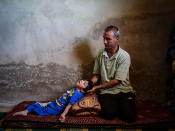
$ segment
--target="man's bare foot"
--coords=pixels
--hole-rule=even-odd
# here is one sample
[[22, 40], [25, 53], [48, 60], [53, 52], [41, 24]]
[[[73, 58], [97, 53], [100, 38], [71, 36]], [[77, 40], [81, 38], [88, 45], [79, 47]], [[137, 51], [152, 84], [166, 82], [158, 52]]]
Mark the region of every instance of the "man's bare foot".
[[17, 112], [12, 115], [14, 116], [18, 115], [27, 116], [28, 112], [29, 111], [25, 110], [23, 111]]

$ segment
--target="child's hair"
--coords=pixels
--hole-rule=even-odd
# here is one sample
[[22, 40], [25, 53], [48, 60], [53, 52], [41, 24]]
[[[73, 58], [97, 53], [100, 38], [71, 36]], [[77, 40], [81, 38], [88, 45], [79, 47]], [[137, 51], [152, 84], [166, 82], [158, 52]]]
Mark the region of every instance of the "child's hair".
[[91, 80], [87, 80], [88, 82], [88, 86], [82, 90], [86, 93], [87, 93], [87, 91], [92, 89], [93, 87], [93, 82]]

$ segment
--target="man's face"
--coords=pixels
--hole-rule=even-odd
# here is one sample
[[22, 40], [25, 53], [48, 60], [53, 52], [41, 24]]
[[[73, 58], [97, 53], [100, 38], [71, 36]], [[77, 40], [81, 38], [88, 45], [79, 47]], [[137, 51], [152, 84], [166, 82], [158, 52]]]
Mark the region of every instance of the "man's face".
[[118, 47], [118, 41], [119, 39], [114, 36], [114, 33], [112, 29], [111, 31], [105, 32], [103, 36], [103, 37], [105, 48], [106, 51], [110, 50], [116, 47], [117, 45]]

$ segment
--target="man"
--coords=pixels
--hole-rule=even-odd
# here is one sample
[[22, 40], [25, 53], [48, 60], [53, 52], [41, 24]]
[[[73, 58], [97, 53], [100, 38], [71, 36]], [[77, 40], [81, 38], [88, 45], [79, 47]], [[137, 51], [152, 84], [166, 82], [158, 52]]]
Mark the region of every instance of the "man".
[[95, 85], [99, 80], [101, 85], [97, 85], [87, 92], [93, 92], [97, 91], [98, 93], [99, 101], [101, 105], [101, 116], [107, 119], [112, 119], [117, 116], [122, 120], [127, 122], [131, 122], [135, 120], [136, 118], [135, 97], [135, 92], [131, 86], [130, 84], [129, 77], [130, 57], [128, 53], [119, 47], [119, 30], [117, 27], [113, 26], [106, 27], [103, 37], [105, 47], [106, 48], [99, 52], [99, 53], [96, 58], [93, 73], [92, 81]]

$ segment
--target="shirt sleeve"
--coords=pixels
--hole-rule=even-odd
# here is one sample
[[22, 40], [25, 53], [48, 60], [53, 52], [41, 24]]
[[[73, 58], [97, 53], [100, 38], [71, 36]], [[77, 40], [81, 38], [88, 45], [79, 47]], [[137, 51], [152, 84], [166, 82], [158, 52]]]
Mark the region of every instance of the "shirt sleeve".
[[99, 61], [99, 56], [97, 56], [95, 60], [93, 72], [93, 74], [100, 74], [100, 61], [99, 63], [100, 59]]
[[71, 97], [70, 100], [70, 104], [74, 105], [72, 104], [74, 104], [84, 97], [83, 93], [79, 92], [75, 92]]
[[129, 72], [130, 63], [131, 63], [129, 54], [127, 57], [123, 58], [121, 62], [119, 64], [116, 70], [115, 76], [115, 80], [116, 79], [123, 81], [126, 80], [127, 76]]

